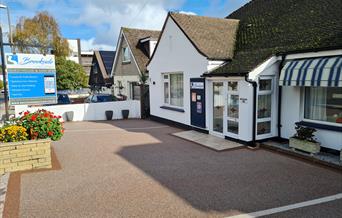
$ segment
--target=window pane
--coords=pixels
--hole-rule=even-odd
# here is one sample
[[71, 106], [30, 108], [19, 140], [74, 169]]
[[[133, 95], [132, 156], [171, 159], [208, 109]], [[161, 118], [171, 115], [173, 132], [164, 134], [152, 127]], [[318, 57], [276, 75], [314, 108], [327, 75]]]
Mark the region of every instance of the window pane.
[[313, 120], [324, 121], [334, 123], [342, 123], [342, 89], [337, 87], [305, 87], [305, 99], [304, 118]]
[[265, 122], [259, 122], [257, 125], [257, 133], [258, 135], [270, 133], [271, 127], [271, 122], [269, 121]]
[[183, 107], [183, 74], [170, 74], [170, 104], [176, 106]]
[[227, 110], [228, 108], [228, 114], [227, 112], [228, 117], [233, 118], [238, 118], [239, 116], [239, 96], [237, 95], [229, 95], [228, 99], [228, 103], [227, 106], [228, 104]]
[[164, 103], [170, 104], [169, 103], [169, 83], [168, 82], [164, 82]]
[[258, 118], [266, 118], [271, 117], [271, 96], [273, 95], [269, 94], [267, 95], [259, 95], [258, 98]]
[[130, 61], [130, 55], [128, 47], [124, 47], [126, 48], [123, 48], [123, 61]]
[[228, 82], [228, 90], [231, 91], [237, 91], [238, 89], [238, 82]]
[[222, 133], [223, 131], [223, 125], [224, 107], [225, 102], [224, 97], [224, 86], [222, 82], [213, 82], [213, 131]]
[[228, 127], [227, 131], [231, 133], [238, 134], [239, 128], [238, 122], [228, 120]]
[[260, 79], [259, 84], [259, 90], [262, 91], [267, 91], [272, 90], [272, 79]]

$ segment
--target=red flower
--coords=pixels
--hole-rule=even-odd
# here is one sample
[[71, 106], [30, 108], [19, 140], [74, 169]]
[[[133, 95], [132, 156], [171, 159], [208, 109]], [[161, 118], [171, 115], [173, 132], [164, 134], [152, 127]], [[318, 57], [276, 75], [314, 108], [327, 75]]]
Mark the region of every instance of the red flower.
[[48, 113], [44, 113], [44, 117], [49, 117], [49, 114]]
[[52, 136], [53, 134], [52, 130], [51, 132], [50, 130], [48, 133], [49, 136]]
[[25, 113], [24, 111], [24, 116], [28, 115], [29, 113], [27, 110]]
[[56, 118], [60, 118], [59, 119], [63, 117], [59, 116]]
[[32, 115], [31, 119], [32, 121], [36, 121], [37, 117], [36, 115]]

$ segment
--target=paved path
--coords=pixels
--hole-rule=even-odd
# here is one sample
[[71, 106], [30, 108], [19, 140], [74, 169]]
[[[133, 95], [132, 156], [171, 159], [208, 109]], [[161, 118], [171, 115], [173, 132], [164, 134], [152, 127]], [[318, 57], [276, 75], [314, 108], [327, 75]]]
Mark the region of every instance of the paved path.
[[184, 131], [173, 133], [172, 135], [191, 141], [216, 151], [221, 151], [240, 148], [245, 147], [245, 145], [221, 138], [196, 131], [192, 130], [188, 130], [190, 131]]
[[0, 217], [2, 217], [4, 206], [7, 190], [7, 187], [10, 173], [9, 175], [9, 173], [4, 173], [6, 174], [0, 175]]
[[[62, 168], [61, 170], [23, 174], [21, 178], [20, 217], [222, 217], [244, 214], [276, 208], [338, 194], [342, 192], [342, 174], [334, 171], [262, 149], [253, 151], [244, 149], [216, 152], [171, 135], [181, 130], [150, 121], [129, 120], [125, 121], [89, 123], [67, 123], [65, 136], [60, 142], [54, 143], [54, 148]], [[272, 217], [339, 217], [342, 213], [341, 200], [337, 200], [269, 215]]]

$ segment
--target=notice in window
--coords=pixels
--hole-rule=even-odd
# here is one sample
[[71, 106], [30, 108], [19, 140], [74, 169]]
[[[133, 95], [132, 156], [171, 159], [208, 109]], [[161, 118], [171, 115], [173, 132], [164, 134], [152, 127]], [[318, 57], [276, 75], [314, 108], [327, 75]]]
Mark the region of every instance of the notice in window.
[[44, 85], [45, 93], [48, 94], [52, 94], [56, 92], [55, 87], [55, 78], [53, 77], [44, 77]]

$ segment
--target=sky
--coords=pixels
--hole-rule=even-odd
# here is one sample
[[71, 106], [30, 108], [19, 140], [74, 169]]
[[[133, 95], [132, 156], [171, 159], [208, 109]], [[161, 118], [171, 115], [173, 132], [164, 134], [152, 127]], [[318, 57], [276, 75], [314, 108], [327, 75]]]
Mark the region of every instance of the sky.
[[[38, 11], [47, 11], [57, 19], [63, 37], [72, 39], [81, 38], [81, 49], [85, 51], [94, 49], [109, 50], [114, 50], [115, 48], [121, 26], [127, 27], [147, 29], [160, 30], [165, 20], [168, 11], [176, 11], [184, 13], [215, 17], [224, 17], [248, 2], [250, 0], [0, 0], [0, 3], [9, 7], [12, 25], [16, 24], [20, 17], [33, 17]], [[8, 30], [8, 24], [6, 10], [0, 10], [0, 21], [5, 33]]]

